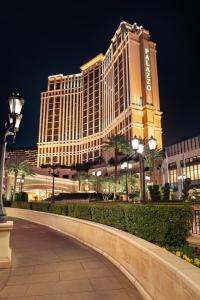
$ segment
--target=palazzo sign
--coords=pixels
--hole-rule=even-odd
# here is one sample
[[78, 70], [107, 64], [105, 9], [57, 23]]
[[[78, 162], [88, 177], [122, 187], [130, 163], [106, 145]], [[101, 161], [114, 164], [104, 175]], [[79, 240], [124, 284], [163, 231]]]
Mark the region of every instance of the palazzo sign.
[[144, 54], [145, 70], [146, 86], [146, 90], [151, 91], [152, 87], [151, 78], [151, 70], [150, 61], [149, 48], [144, 47], [146, 48], [144, 50]]

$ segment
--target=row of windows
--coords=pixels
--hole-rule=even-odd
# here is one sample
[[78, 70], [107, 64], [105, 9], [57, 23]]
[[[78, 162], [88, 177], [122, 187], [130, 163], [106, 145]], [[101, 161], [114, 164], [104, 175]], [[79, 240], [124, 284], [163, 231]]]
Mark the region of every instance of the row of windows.
[[52, 90], [50, 91], [57, 89], [55, 90], [63, 89], [78, 88], [82, 86], [82, 81], [80, 80], [70, 80], [66, 81], [62, 81], [50, 82], [49, 85], [49, 90]]
[[[198, 157], [189, 158], [184, 161], [180, 161], [181, 169], [181, 174], [185, 176], [185, 178], [190, 178], [192, 182], [193, 185], [200, 185], [200, 156], [196, 156]], [[174, 187], [176, 187], [178, 183], [177, 169], [177, 165], [176, 162], [175, 162], [168, 164], [169, 174], [170, 184]]]

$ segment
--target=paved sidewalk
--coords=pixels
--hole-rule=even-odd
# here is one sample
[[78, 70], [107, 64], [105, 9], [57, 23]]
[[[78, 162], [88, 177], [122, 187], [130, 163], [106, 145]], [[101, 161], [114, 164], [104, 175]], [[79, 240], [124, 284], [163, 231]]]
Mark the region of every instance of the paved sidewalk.
[[8, 269], [0, 270], [0, 299], [25, 300], [86, 300], [126, 300], [131, 299], [140, 300], [141, 298], [137, 291], [120, 271], [104, 257], [73, 239], [44, 226], [18, 219], [14, 219], [14, 228], [11, 234], [11, 246], [13, 250], [12, 264], [12, 268]]
[[189, 243], [190, 244], [193, 246], [200, 247], [200, 235], [194, 234], [193, 234], [187, 238], [187, 240]]

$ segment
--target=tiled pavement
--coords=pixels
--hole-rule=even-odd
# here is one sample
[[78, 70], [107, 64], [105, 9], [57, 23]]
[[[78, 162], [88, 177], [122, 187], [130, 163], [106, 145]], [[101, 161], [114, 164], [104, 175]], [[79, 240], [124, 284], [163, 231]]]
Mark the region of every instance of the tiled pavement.
[[11, 246], [13, 250], [12, 263], [12, 267], [9, 269], [0, 270], [0, 299], [25, 300], [86, 300], [126, 300], [130, 299], [141, 300], [141, 298], [137, 291], [126, 278], [117, 268], [101, 255], [71, 238], [48, 228], [33, 223], [18, 219], [14, 219], [14, 228], [11, 233]]

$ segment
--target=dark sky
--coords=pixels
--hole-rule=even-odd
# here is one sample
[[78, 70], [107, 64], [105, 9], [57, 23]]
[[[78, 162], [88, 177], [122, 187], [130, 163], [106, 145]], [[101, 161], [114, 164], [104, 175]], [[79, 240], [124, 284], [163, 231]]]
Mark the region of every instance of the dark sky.
[[40, 104], [40, 93], [46, 90], [48, 76], [55, 74], [68, 74], [80, 72], [79, 67], [88, 60], [101, 52], [105, 53], [116, 30], [122, 20], [132, 23], [136, 22], [150, 31], [152, 41], [157, 42], [157, 51], [161, 109], [163, 113], [163, 136], [165, 145], [187, 136], [192, 136], [200, 133], [199, 126], [200, 104], [199, 90], [200, 86], [200, 58], [198, 45], [199, 35], [198, 8], [194, 6], [195, 1], [138, 1], [133, 0], [113, 1], [49, 1], [42, 0], [38, 1], [1, 1], [0, 8], [0, 63], [0, 122], [2, 123], [7, 111], [7, 95], [14, 89], [18, 88], [26, 99], [23, 111], [23, 118], [20, 131], [17, 135], [15, 146], [31, 146], [37, 142]]

